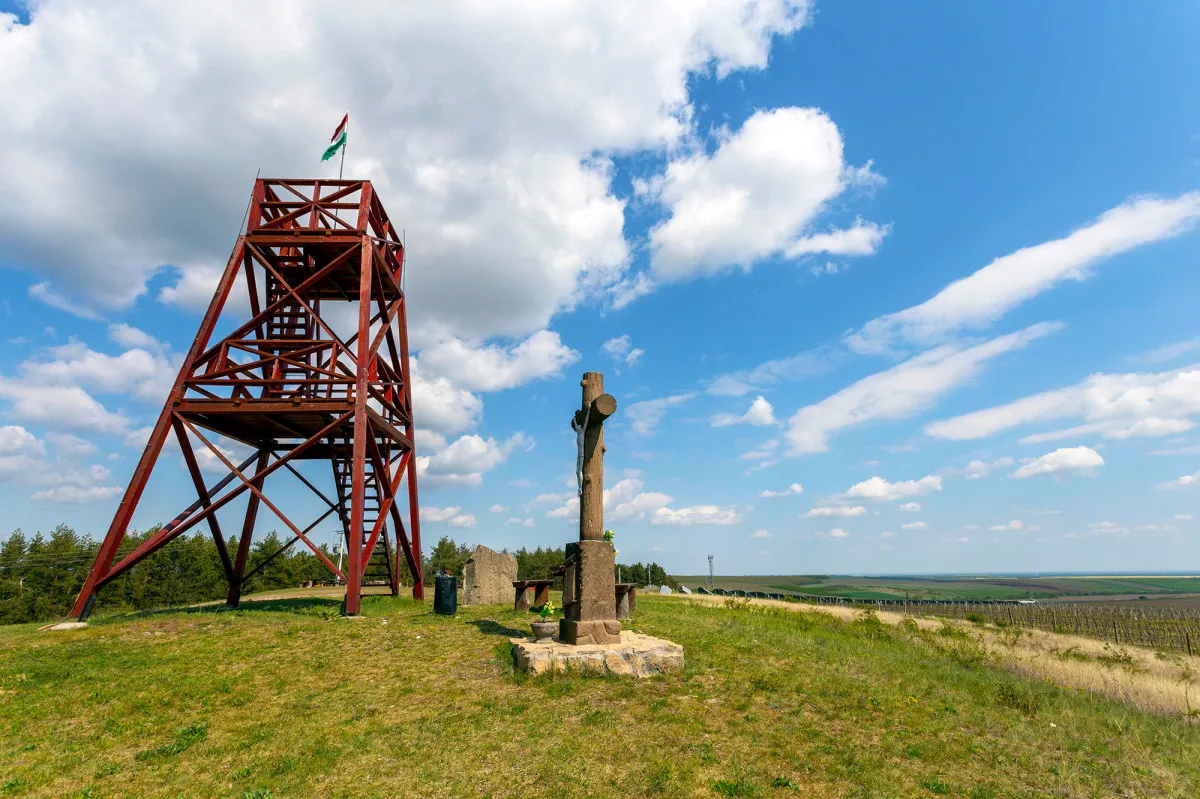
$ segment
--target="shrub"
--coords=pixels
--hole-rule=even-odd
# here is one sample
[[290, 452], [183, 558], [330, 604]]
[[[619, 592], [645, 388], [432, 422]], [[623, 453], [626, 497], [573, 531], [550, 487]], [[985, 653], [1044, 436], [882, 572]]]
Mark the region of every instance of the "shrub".
[[851, 624], [851, 628], [863, 635], [871, 640], [875, 640], [888, 637], [889, 633], [886, 627], [875, 612], [871, 610], [864, 610]]
[[1030, 716], [1035, 715], [1041, 708], [1042, 702], [1040, 697], [1028, 689], [1015, 683], [1004, 682], [997, 687], [997, 698], [999, 704], [1016, 710]]

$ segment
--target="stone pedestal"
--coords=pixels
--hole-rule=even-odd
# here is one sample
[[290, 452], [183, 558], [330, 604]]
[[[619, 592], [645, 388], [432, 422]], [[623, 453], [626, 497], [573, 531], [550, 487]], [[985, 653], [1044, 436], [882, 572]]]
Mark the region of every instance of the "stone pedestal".
[[570, 644], [597, 644], [616, 643], [620, 641], [620, 623], [617, 618], [615, 579], [615, 553], [611, 543], [602, 540], [573, 542], [566, 545], [563, 604], [564, 617], [560, 622], [560, 641]]
[[596, 676], [608, 674], [646, 677], [656, 674], [680, 671], [684, 665], [684, 655], [682, 646], [665, 640], [625, 631], [620, 633], [612, 643], [572, 645], [557, 641], [536, 642], [530, 639], [512, 639], [514, 668], [535, 676], [553, 672], [562, 673], [570, 672]]

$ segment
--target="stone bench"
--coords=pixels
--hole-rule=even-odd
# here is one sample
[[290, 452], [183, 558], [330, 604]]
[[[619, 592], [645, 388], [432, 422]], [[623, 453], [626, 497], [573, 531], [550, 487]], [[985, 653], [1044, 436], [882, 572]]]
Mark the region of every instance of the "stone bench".
[[544, 606], [549, 600], [549, 594], [550, 588], [553, 583], [553, 579], [531, 579], [527, 580], [514, 580], [512, 584], [515, 590], [514, 610], [528, 610], [531, 606], [528, 594], [530, 588], [535, 589], [535, 596], [533, 605], [539, 607]]
[[616, 591], [617, 620], [629, 619], [636, 609], [636, 586], [631, 583], [617, 583], [615, 587]]

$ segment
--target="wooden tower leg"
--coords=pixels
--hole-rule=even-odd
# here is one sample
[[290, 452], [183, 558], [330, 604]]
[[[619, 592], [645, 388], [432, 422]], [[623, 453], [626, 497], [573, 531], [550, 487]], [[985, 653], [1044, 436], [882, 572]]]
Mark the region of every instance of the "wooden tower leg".
[[408, 470], [409, 505], [410, 519], [410, 569], [414, 576], [413, 593], [413, 598], [417, 600], [424, 600], [423, 565], [420, 560], [421, 547], [420, 534], [420, 525], [417, 488], [417, 476], [416, 459], [413, 458]]
[[[261, 501], [258, 493], [251, 492], [248, 501], [242, 529], [239, 539], [233, 575], [229, 582], [226, 604], [230, 607], [239, 607], [242, 588], [242, 581], [250, 549], [258, 509]], [[254, 487], [261, 491], [264, 479], [257, 476], [265, 469], [268, 459], [268, 453], [264, 451], [259, 454], [255, 468]]]
[[119, 506], [94, 563], [72, 609], [71, 615], [80, 621], [86, 621], [94, 604], [96, 587], [99, 580], [110, 568], [152, 471], [170, 429], [170, 405], [164, 408], [156, 425], [152, 432], [130, 483]]
[[365, 473], [368, 437], [374, 435], [368, 416], [368, 379], [371, 356], [371, 307], [373, 246], [367, 241], [362, 247], [360, 274], [358, 333], [357, 338], [357, 377], [355, 389], [355, 411], [353, 423], [350, 542], [347, 576], [347, 589], [343, 611], [349, 616], [358, 615], [360, 609], [363, 555], [363, 538], [366, 494]]

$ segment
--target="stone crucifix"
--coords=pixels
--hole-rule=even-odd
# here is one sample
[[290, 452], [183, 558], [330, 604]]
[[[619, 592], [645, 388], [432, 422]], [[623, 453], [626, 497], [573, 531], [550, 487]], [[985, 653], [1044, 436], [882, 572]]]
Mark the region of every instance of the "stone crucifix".
[[600, 644], [620, 642], [620, 624], [617, 618], [615, 587], [615, 552], [611, 543], [604, 540], [603, 499], [604, 482], [603, 475], [603, 422], [616, 412], [616, 399], [603, 392], [603, 375], [598, 372], [586, 372], [582, 381], [582, 408], [573, 415], [572, 428], [582, 434], [578, 467], [580, 487], [579, 541], [567, 544], [563, 596], [564, 617], [560, 622], [560, 641], [572, 644]]

